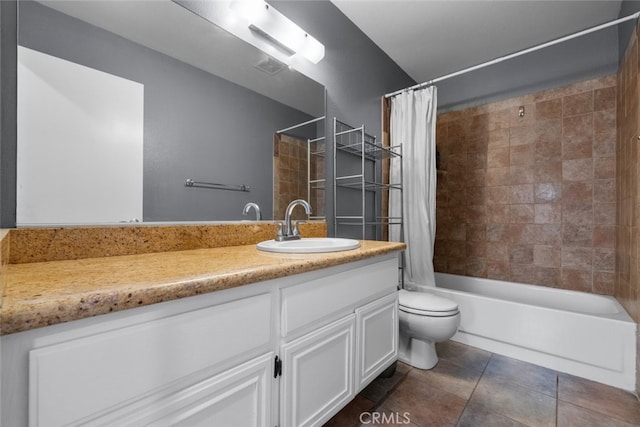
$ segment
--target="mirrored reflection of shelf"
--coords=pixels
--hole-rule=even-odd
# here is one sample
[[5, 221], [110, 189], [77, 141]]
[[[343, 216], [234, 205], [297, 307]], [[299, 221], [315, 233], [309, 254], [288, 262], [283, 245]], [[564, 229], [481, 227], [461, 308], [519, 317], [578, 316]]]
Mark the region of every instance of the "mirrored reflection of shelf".
[[317, 138], [311, 139], [308, 140], [309, 150], [309, 155], [312, 156], [324, 157], [326, 152], [325, 147], [325, 136]]
[[319, 179], [315, 180], [309, 180], [309, 188], [312, 190], [325, 190], [325, 186], [326, 180], [324, 179]]

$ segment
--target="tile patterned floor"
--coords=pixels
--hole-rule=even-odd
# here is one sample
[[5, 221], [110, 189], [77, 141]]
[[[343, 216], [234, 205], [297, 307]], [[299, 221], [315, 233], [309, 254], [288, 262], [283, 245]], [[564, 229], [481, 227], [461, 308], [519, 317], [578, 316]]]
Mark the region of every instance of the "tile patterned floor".
[[324, 427], [392, 426], [425, 427], [521, 427], [525, 426], [590, 427], [609, 427], [640, 426], [640, 402], [634, 394], [618, 389], [450, 341], [438, 345], [439, 363], [434, 369], [427, 371], [421, 370], [399, 363], [393, 377], [377, 379], [360, 393], [350, 404], [328, 422]]

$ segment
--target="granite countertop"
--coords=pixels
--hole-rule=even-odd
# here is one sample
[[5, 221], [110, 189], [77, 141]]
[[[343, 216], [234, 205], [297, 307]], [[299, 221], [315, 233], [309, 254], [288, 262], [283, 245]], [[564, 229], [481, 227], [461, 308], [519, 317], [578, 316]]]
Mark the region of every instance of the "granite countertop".
[[1, 334], [4, 335], [98, 315], [235, 287], [347, 263], [405, 249], [405, 244], [375, 241], [361, 241], [361, 247], [350, 251], [315, 254], [272, 254], [258, 251], [254, 245], [231, 246], [166, 252], [16, 264], [5, 265], [4, 289], [0, 314]]

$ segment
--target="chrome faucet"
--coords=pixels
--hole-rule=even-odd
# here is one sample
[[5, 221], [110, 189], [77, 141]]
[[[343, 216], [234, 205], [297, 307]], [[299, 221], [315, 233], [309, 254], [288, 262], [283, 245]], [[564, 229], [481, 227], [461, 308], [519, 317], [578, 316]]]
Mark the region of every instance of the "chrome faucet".
[[300, 236], [298, 227], [299, 221], [296, 221], [293, 229], [291, 226], [291, 215], [294, 209], [298, 205], [303, 206], [307, 215], [311, 215], [312, 211], [310, 204], [306, 201], [302, 199], [297, 199], [290, 202], [286, 210], [284, 223], [280, 223], [278, 229], [278, 234], [276, 238], [277, 241], [296, 240], [301, 238]]
[[259, 207], [256, 203], [250, 202], [244, 206], [243, 213], [243, 215], [246, 216], [248, 215], [250, 209], [252, 208], [255, 210], [256, 216], [256, 221], [262, 220], [262, 215]]

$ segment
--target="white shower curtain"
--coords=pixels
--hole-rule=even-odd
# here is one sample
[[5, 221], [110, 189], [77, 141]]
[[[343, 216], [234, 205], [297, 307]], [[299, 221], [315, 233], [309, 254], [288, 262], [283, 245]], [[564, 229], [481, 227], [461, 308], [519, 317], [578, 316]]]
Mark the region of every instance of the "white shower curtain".
[[[390, 192], [389, 213], [390, 217], [399, 217], [403, 212], [404, 220], [404, 241], [407, 245], [404, 270], [405, 280], [412, 288], [423, 286], [435, 287], [433, 263], [433, 253], [436, 227], [435, 218], [436, 168], [435, 127], [436, 123], [437, 89], [434, 85], [424, 89], [404, 92], [391, 99], [391, 146], [402, 144], [403, 159], [392, 159], [390, 169], [390, 183], [400, 182], [400, 173], [403, 172], [403, 206], [401, 211], [400, 195], [396, 192]], [[390, 227], [390, 241], [400, 241], [400, 227]]]

